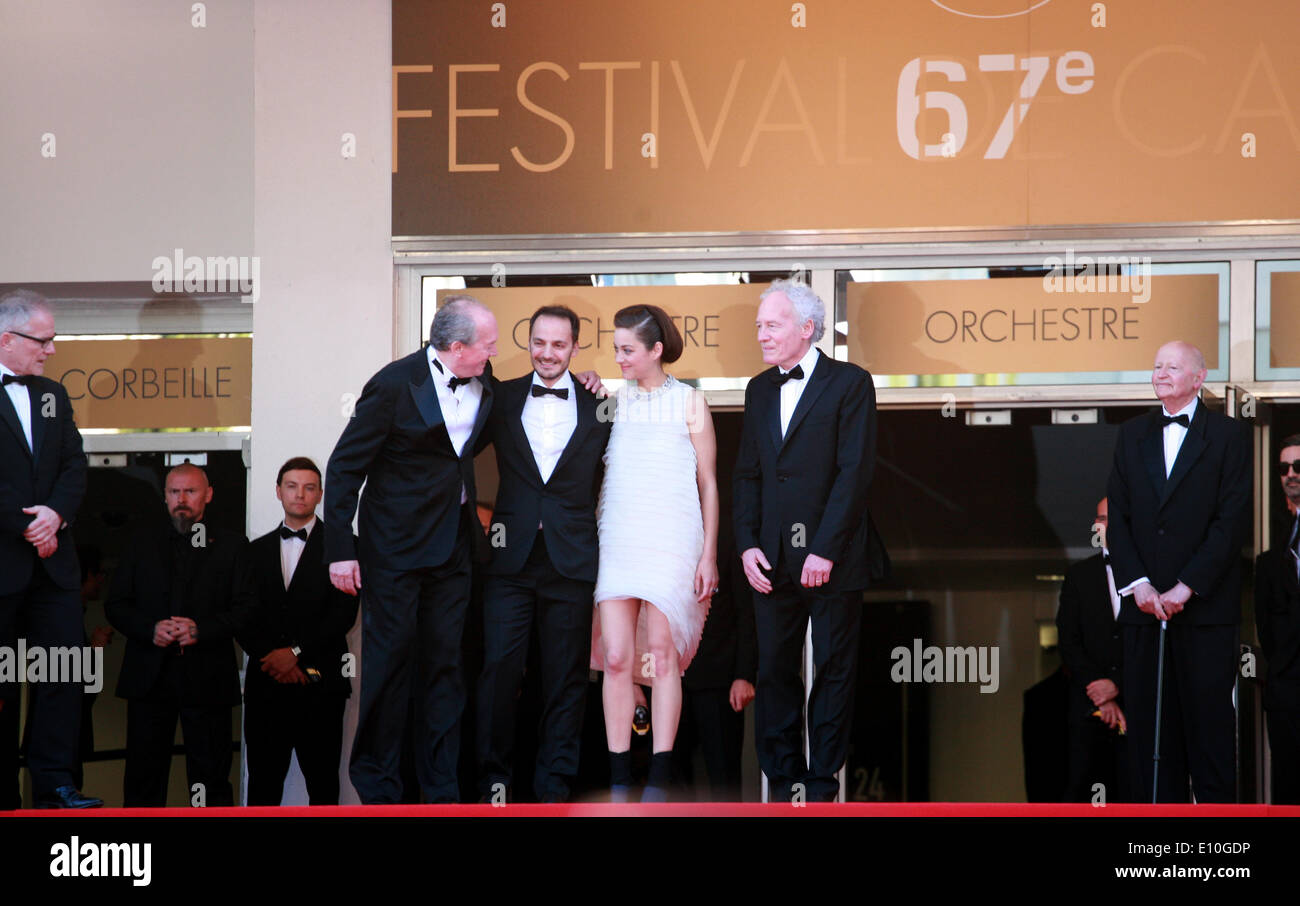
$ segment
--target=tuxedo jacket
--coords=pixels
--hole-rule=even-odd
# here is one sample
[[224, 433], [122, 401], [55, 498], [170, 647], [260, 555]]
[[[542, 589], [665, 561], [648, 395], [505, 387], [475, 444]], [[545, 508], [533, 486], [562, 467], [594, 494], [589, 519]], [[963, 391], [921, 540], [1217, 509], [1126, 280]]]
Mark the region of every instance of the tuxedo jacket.
[[1300, 587], [1297, 582], [1297, 561], [1288, 548], [1286, 536], [1280, 536], [1278, 545], [1258, 556], [1255, 567], [1255, 615], [1266, 667], [1263, 697], [1264, 707], [1269, 710], [1300, 710]]
[[[1194, 625], [1234, 625], [1240, 621], [1241, 546], [1249, 523], [1252, 487], [1248, 428], [1198, 403], [1169, 477], [1165, 476], [1161, 412], [1158, 408], [1121, 424], [1108, 486], [1109, 516], [1107, 536], [1116, 586], [1119, 590], [1145, 575], [1160, 593], [1182, 581], [1195, 592], [1176, 619]], [[1119, 620], [1123, 623], [1151, 623], [1156, 617], [1138, 611], [1131, 594], [1123, 599]]]
[[861, 590], [885, 572], [885, 553], [871, 526], [866, 502], [874, 466], [876, 430], [875, 393], [870, 373], [857, 366], [820, 354], [791, 418], [784, 439], [781, 435], [778, 368], [770, 368], [749, 381], [746, 390], [742, 437], [734, 475], [734, 525], [738, 552], [758, 546], [774, 568], [783, 549], [791, 579], [798, 585], [805, 556], [815, 554], [833, 562], [829, 589], [844, 591]]
[[[482, 386], [481, 404], [462, 458], [457, 456], [443, 419], [425, 348], [383, 367], [367, 382], [328, 462], [325, 489], [325, 559], [330, 562], [358, 559], [365, 564], [398, 571], [440, 566], [452, 556], [459, 535], [462, 483], [472, 506], [477, 498], [472, 454], [493, 405], [490, 364], [479, 379]], [[476, 555], [482, 554], [483, 533], [475, 520], [473, 534]], [[358, 522], [359, 538], [354, 538], [351, 527], [363, 483]]]
[[70, 527], [86, 490], [87, 465], [68, 394], [59, 382], [37, 375], [27, 388], [31, 401], [32, 449], [28, 447], [18, 415], [8, 393], [0, 389], [0, 596], [15, 593], [27, 587], [36, 568], [43, 568], [55, 584], [64, 589], [80, 588], [80, 572], [71, 528], [63, 526], [57, 534], [58, 548], [48, 559], [34, 556], [35, 547], [22, 536], [33, 517], [21, 510], [38, 504], [53, 508]]
[[1061, 657], [1070, 674], [1071, 708], [1086, 706], [1092, 711], [1092, 704], [1083, 691], [1092, 681], [1109, 678], [1122, 691], [1122, 641], [1112, 607], [1103, 555], [1099, 553], [1068, 567], [1061, 590], [1056, 622]]
[[350, 696], [351, 683], [343, 674], [343, 657], [347, 652], [346, 634], [355, 622], [359, 599], [336, 589], [330, 581], [324, 557], [325, 523], [319, 519], [309, 534], [287, 590], [283, 581], [279, 527], [253, 541], [248, 548], [256, 606], [237, 639], [250, 658], [245, 677], [245, 698], [251, 698], [312, 687], [282, 685], [260, 669], [259, 660], [273, 649], [298, 646], [301, 650], [298, 660], [300, 669], [314, 668], [321, 673], [319, 689], [345, 697]]
[[503, 527], [503, 544], [492, 538], [489, 574], [512, 575], [521, 572], [533, 545], [540, 521], [545, 531], [547, 551], [556, 570], [566, 578], [594, 583], [597, 577], [598, 541], [595, 510], [603, 473], [603, 457], [613, 422], [597, 418], [597, 399], [575, 379], [574, 384], [577, 414], [576, 426], [549, 479], [544, 483], [522, 422], [523, 410], [533, 384], [533, 372], [522, 377], [504, 382], [494, 382], [494, 403], [488, 426], [480, 441], [480, 449], [490, 443], [495, 447], [500, 482], [492, 522]]
[[[176, 658], [182, 667], [181, 705], [190, 706], [239, 705], [240, 691], [234, 640], [250, 618], [256, 605], [249, 568], [248, 541], [242, 534], [206, 525], [206, 543], [195, 548], [192, 536], [180, 536], [167, 520], [155, 520], [138, 531], [123, 555], [112, 580], [105, 608], [110, 623], [128, 639], [116, 693], [126, 699], [146, 699], [157, 693], [156, 683], [166, 658]], [[179, 652], [174, 644], [166, 649], [153, 645], [154, 624], [173, 615], [190, 617], [197, 625], [198, 641]], [[186, 587], [172, 594], [179, 559], [188, 558]]]

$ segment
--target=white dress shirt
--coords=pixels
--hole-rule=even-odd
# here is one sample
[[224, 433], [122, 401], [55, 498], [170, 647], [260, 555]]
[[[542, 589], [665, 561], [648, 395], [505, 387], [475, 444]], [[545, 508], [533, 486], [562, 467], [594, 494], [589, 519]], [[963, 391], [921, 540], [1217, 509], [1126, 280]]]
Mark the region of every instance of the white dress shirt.
[[[576, 393], [572, 376], [567, 370], [554, 384], [554, 389], [567, 389], [568, 399], [561, 399], [551, 394], [535, 397], [530, 390], [525, 399], [522, 411], [522, 424], [543, 482], [548, 482], [561, 455], [576, 428], [577, 422]], [[532, 386], [546, 386], [534, 371]]]
[[[30, 396], [28, 387], [22, 384], [11, 382], [4, 387], [15, 409], [30, 451], [34, 449], [32, 432]], [[0, 374], [15, 375], [15, 371], [0, 363]]]
[[[780, 414], [781, 436], [785, 437], [791, 418], [819, 360], [821, 353], [815, 346], [811, 346], [797, 366], [802, 368], [803, 378], [787, 380], [779, 389], [780, 395]], [[789, 373], [784, 369], [778, 368], [781, 374]]]
[[[1121, 597], [1116, 588], [1114, 576], [1110, 562], [1104, 562], [1113, 617], [1117, 619], [1119, 614], [1121, 603]], [[1101, 550], [1107, 561], [1109, 560], [1109, 552], [1107, 548], [1103, 546]]]
[[[287, 538], [281, 537], [280, 557], [285, 590], [289, 589], [295, 571], [305, 547], [306, 541], [297, 537]], [[318, 521], [314, 514], [310, 521], [305, 527], [309, 536]], [[282, 522], [283, 527], [288, 525]]]
[[[1162, 414], [1168, 416], [1187, 415], [1189, 422], [1188, 429], [1177, 423], [1169, 423], [1163, 427], [1163, 447], [1166, 478], [1170, 475], [1191, 423], [1195, 417], [1198, 399], [1194, 397], [1191, 402], [1177, 412], [1171, 413], [1162, 405]], [[1120, 595], [1129, 595], [1139, 585], [1150, 580], [1148, 576], [1142, 576], [1119, 591]]]
[[[449, 382], [454, 375], [448, 366], [440, 360], [434, 347], [428, 346], [428, 352], [431, 372], [445, 426], [458, 457], [462, 455], [473, 429], [482, 398], [482, 385], [479, 379], [472, 379], [468, 384], [459, 384], [453, 392]], [[462, 483], [461, 504], [467, 501], [467, 492]]]

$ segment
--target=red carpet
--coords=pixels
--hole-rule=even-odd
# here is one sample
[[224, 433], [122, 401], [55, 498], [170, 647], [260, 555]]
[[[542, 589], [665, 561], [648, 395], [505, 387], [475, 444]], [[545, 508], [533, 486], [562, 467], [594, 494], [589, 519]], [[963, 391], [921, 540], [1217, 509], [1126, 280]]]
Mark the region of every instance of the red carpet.
[[[1220, 818], [1300, 817], [1300, 806], [1236, 805], [1157, 805], [1114, 804], [1103, 807], [1080, 804], [969, 803], [870, 803], [786, 805], [751, 803], [692, 803], [638, 804], [578, 803], [562, 805], [523, 804], [502, 806], [480, 805], [432, 805], [240, 808], [95, 809], [76, 813], [91, 819], [95, 817], [139, 818], [150, 817], [228, 817], [243, 818], [310, 817], [326, 819], [336, 817], [510, 817], [514, 818], [651, 817], [750, 818], [779, 817], [860, 818], [1066, 818], [1147, 817]], [[4, 814], [20, 817], [73, 817], [69, 811], [23, 810]]]

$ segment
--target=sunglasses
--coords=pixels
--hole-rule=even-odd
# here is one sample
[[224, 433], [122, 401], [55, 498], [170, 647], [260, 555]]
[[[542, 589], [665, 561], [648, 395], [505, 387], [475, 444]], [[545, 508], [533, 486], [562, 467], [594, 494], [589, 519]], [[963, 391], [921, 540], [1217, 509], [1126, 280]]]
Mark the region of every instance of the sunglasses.
[[1284, 477], [1291, 471], [1295, 471], [1296, 475], [1300, 475], [1300, 460], [1296, 460], [1290, 462], [1282, 461], [1277, 464], [1277, 471], [1279, 476]]

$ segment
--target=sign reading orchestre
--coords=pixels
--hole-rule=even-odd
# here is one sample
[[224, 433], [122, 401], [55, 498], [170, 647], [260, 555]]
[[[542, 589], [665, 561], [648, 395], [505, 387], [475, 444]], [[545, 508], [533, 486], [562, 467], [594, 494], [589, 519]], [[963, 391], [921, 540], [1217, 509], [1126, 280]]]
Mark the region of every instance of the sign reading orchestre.
[[[495, 313], [499, 327], [498, 355], [492, 362], [494, 374], [504, 379], [527, 373], [532, 368], [528, 350], [528, 318], [542, 305], [561, 304], [569, 306], [581, 319], [579, 354], [573, 366], [578, 371], [593, 369], [608, 379], [620, 376], [613, 352], [613, 314], [621, 308], [636, 304], [655, 304], [668, 312], [681, 332], [685, 345], [682, 357], [668, 369], [678, 379], [730, 377], [747, 378], [765, 369], [755, 338], [755, 317], [760, 286], [740, 285], [605, 287], [522, 287], [476, 288], [468, 291]], [[438, 301], [458, 292], [462, 290], [438, 290]]]
[[63, 383], [72, 402], [78, 427], [136, 429], [232, 427], [251, 424], [251, 337], [166, 337], [153, 339], [110, 339], [58, 340], [56, 354], [47, 361], [46, 375]]
[[1114, 276], [1085, 282], [1048, 277], [850, 283], [846, 288], [849, 358], [877, 375], [906, 375], [1147, 371], [1154, 352], [1167, 337], [1178, 336], [1204, 350], [1209, 368], [1217, 368], [1219, 317], [1219, 277], [1213, 273], [1182, 275], [1149, 275], [1122, 286]]
[[618, 3], [597, 0], [489, 5], [474, 0], [396, 0], [393, 4], [393, 235], [397, 237], [590, 233], [987, 228], [1074, 224], [1246, 222], [1294, 218], [1300, 202], [1293, 164], [1300, 149], [1300, 68], [1290, 64], [1300, 31], [1293, 0], [1200, 4], [1190, 16], [1183, 0], [1145, 0], [1140, 4], [1098, 4], [1059, 0], [914, 0], [757, 4], [733, 0]]

